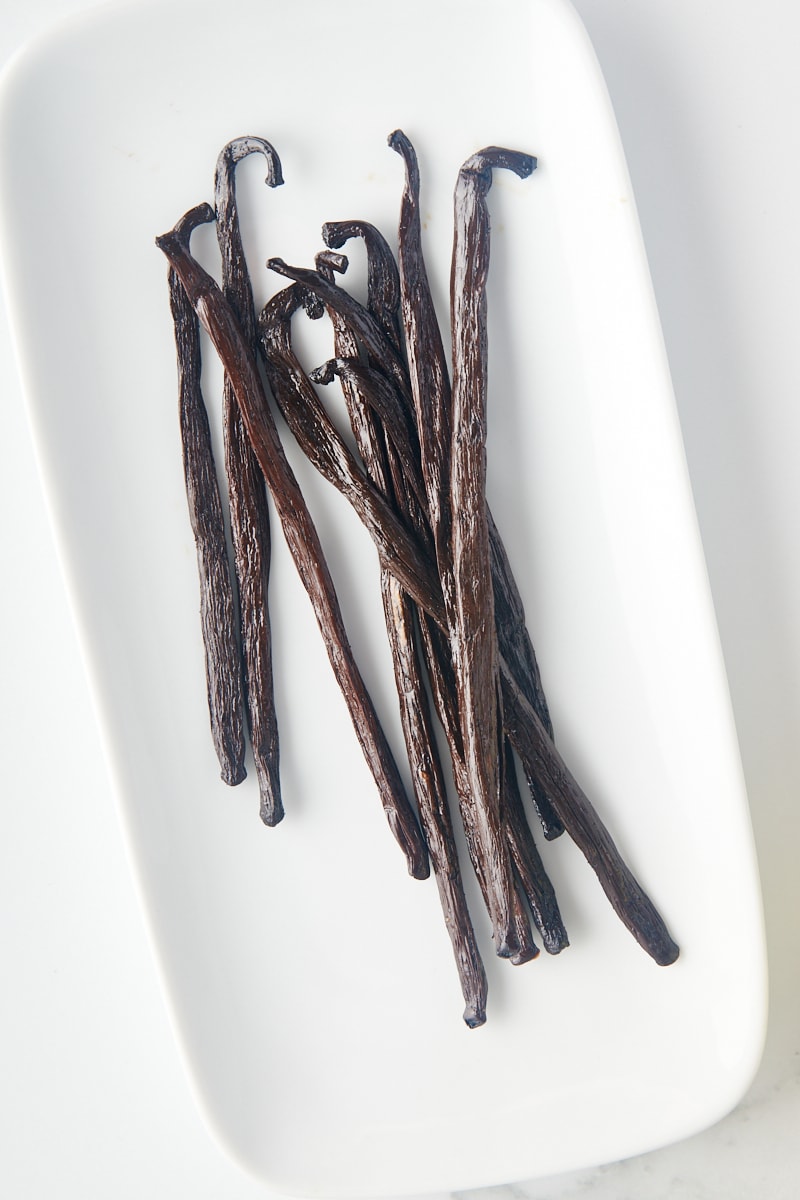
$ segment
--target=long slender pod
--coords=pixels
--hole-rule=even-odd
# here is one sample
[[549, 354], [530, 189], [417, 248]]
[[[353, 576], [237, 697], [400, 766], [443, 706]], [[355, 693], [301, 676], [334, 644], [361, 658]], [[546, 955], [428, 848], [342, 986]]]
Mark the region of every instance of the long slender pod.
[[155, 240], [175, 270], [233, 385], [251, 442], [268, 485], [294, 562], [314, 609], [331, 663], [347, 704], [361, 747], [377, 784], [387, 820], [405, 854], [411, 875], [424, 879], [430, 874], [427, 850], [391, 751], [353, 656], [330, 572], [314, 525], [299, 486], [283, 450], [255, 361], [232, 311], [215, 281], [193, 258], [188, 244], [192, 224], [215, 219], [209, 205], [201, 205], [170, 231]]
[[[446, 789], [421, 663], [422, 655], [416, 619], [425, 620], [393, 574], [384, 567], [380, 576], [387, 636], [390, 645], [402, 726], [419, 814], [465, 1001], [464, 1021], [472, 1029], [485, 1023], [486, 1014], [487, 980], [463, 886]], [[397, 452], [386, 435], [379, 408], [367, 398], [369, 380], [376, 373], [354, 368], [359, 346], [346, 321], [336, 312], [331, 312], [337, 358], [314, 376], [321, 382], [329, 382], [338, 372], [355, 442], [369, 475], [382, 494], [393, 501], [401, 513], [408, 514], [404, 471], [391, 463]], [[370, 271], [370, 308], [379, 320], [380, 309], [389, 317], [392, 310], [391, 273]], [[395, 418], [403, 421], [395, 409]]]
[[[223, 424], [232, 540], [238, 589], [241, 641], [245, 672], [247, 715], [260, 795], [260, 815], [265, 824], [275, 826], [283, 816], [279, 768], [279, 739], [273, 681], [271, 623], [268, 597], [271, 551], [270, 520], [264, 478], [249, 441], [230, 377], [226, 375], [223, 388]], [[240, 137], [226, 144], [218, 157], [215, 174], [216, 227], [222, 262], [222, 290], [242, 328], [242, 333], [253, 350], [257, 343], [253, 293], [241, 235], [235, 192], [235, 165], [249, 154], [261, 153], [267, 161], [266, 183], [271, 188], [283, 183], [280, 160], [271, 144], [260, 137]]]
[[200, 583], [200, 606], [211, 733], [223, 780], [232, 786], [245, 778], [244, 702], [241, 659], [236, 634], [236, 610], [225, 533], [221, 496], [213, 453], [208, 417], [201, 389], [201, 351], [198, 319], [172, 266], [167, 275], [176, 346], [179, 382], [179, 410], [184, 474], [189, 514], [195, 542]]

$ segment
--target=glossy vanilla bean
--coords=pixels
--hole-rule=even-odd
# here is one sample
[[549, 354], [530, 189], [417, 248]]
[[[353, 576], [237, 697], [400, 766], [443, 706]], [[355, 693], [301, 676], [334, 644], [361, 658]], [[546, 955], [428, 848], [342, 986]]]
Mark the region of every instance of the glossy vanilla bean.
[[352, 238], [363, 239], [367, 253], [367, 308], [398, 352], [402, 353], [403, 343], [398, 324], [398, 317], [400, 301], [400, 284], [397, 266], [391, 250], [386, 240], [377, 228], [369, 222], [355, 220], [344, 222], [326, 222], [322, 228], [322, 237], [328, 247], [338, 251]]
[[[271, 552], [270, 521], [264, 478], [251, 446], [230, 378], [226, 376], [223, 387], [223, 422], [231, 531], [238, 590], [242, 655], [244, 660], [248, 724], [260, 794], [260, 816], [266, 825], [275, 826], [283, 817], [279, 767], [279, 736], [273, 684], [271, 625], [268, 594]], [[216, 226], [222, 266], [222, 290], [240, 324], [244, 338], [254, 352], [257, 343], [256, 324], [252, 287], [242, 240], [235, 193], [235, 169], [238, 162], [254, 152], [263, 155], [267, 164], [266, 185], [274, 188], [283, 182], [279, 157], [270, 143], [261, 138], [244, 137], [229, 141], [218, 157], [215, 175]]]
[[[487, 507], [496, 625], [499, 650], [512, 670], [515, 678], [534, 708], [551, 738], [553, 737], [553, 727], [536, 657], [527, 627], [523, 602], [512, 571], [504, 544], [495, 524], [491, 510]], [[562, 835], [564, 829], [541, 782], [534, 777], [526, 775], [528, 788], [547, 841]]]
[[557, 814], [569, 835], [582, 852], [594, 870], [607, 897], [618, 916], [639, 943], [659, 965], [668, 965], [678, 958], [679, 948], [672, 938], [662, 917], [620, 854], [610, 834], [581, 788], [568, 769], [527, 698], [519, 689], [507, 664], [501, 661], [501, 669], [506, 730], [525, 768], [542, 780]]
[[[381, 570], [381, 587], [388, 641], [390, 646], [402, 725], [419, 815], [429, 852], [447, 931], [451, 942], [465, 1004], [463, 1019], [471, 1029], [482, 1025], [486, 1018], [487, 980], [463, 886], [448, 800], [421, 663], [423, 654], [416, 619], [429, 620], [415, 606], [391, 572]], [[408, 510], [394, 495], [395, 482], [404, 487], [404, 475], [391, 460], [396, 454], [386, 437], [379, 410], [365, 396], [369, 377], [351, 369], [358, 344], [342, 317], [332, 311], [335, 351], [342, 356], [311, 374], [325, 384], [338, 374], [357, 447], [371, 478], [387, 499], [393, 499], [402, 514]]]
[[[411, 875], [425, 879], [429, 873], [427, 850], [383, 730], [352, 655], [335, 590], [307, 505], [283, 450], [255, 361], [232, 311], [217, 284], [191, 255], [186, 225], [183, 221], [173, 230], [157, 239], [157, 244], [173, 266], [233, 385], [251, 442], [268, 485], [293, 559], [313, 606], [331, 664], [341, 688], [362, 749], [377, 784], [388, 823], [405, 854]], [[214, 214], [209, 205], [200, 205], [190, 220], [214, 220]]]
[[242, 666], [236, 634], [236, 615], [221, 498], [211, 440], [209, 423], [201, 388], [201, 351], [198, 319], [173, 268], [167, 272], [176, 346], [179, 382], [179, 413], [185, 485], [191, 525], [195, 541], [200, 587], [200, 607], [211, 734], [224, 782], [232, 786], [245, 779], [245, 741]]
[[527, 900], [545, 949], [551, 954], [558, 953], [570, 944], [553, 886], [546, 871], [534, 839], [524, 808], [523, 798], [519, 787], [511, 744], [507, 738], [504, 749], [503, 808], [504, 823], [515, 871], [521, 888]]
[[[402, 323], [405, 328], [410, 385], [414, 401], [428, 501], [428, 509], [446, 605], [453, 595], [450, 500], [450, 450], [453, 435], [451, 387], [448, 364], [431, 291], [423, 252], [420, 207], [420, 175], [415, 148], [401, 129], [389, 136], [389, 144], [402, 158], [406, 169], [399, 223], [399, 267]], [[515, 672], [519, 683], [550, 730], [550, 719], [534, 650], [527, 627], [522, 602], [498, 528], [487, 505], [493, 593], [495, 602], [499, 645]], [[547, 838], [558, 836], [562, 830], [537, 781], [527, 780]]]
[[450, 448], [452, 441], [452, 407], [449, 371], [424, 259], [420, 210], [420, 177], [416, 153], [410, 141], [400, 129], [389, 135], [388, 144], [404, 159], [405, 183], [401, 200], [398, 239], [398, 258], [401, 298], [401, 318], [404, 331], [409, 377], [421, 450], [421, 460], [428, 501], [428, 511], [446, 603], [452, 608], [452, 554], [450, 536]]
[[259, 329], [271, 388], [283, 415], [302, 449], [321, 473], [348, 498], [375, 542], [382, 565], [395, 574], [409, 595], [438, 621], [445, 621], [440, 590], [431, 559], [426, 549], [403, 524], [392, 507], [374, 486], [356, 461], [335, 427], [292, 349], [291, 336], [291, 317], [302, 304], [303, 286], [293, 285], [280, 292], [267, 303], [259, 317]]
[[[378, 368], [381, 362], [372, 357], [375, 368], [356, 361], [357, 338], [351, 334], [349, 358], [332, 361], [315, 373], [320, 379], [336, 372], [345, 386], [356, 386], [383, 426], [397, 503], [412, 525], [427, 538], [430, 533], [414, 410], [407, 402], [410, 391], [403, 393]], [[482, 861], [482, 842], [476, 831], [474, 797], [465, 768], [449, 646], [422, 612], [419, 616], [423, 652], [437, 710], [447, 737], [463, 824], [467, 832], [467, 843], [487, 909], [490, 904], [489, 889], [495, 886], [489, 865]], [[396, 288], [392, 255], [383, 239], [365, 239], [368, 258], [368, 309], [389, 337], [395, 320]], [[506, 885], [512, 909], [514, 934], [511, 946], [503, 948], [515, 962], [525, 962], [537, 953], [531, 938], [528, 920], [514, 884], [508, 859]], [[351, 236], [360, 236], [359, 222], [323, 226], [324, 238], [329, 245], [341, 246]], [[416, 327], [413, 322], [403, 328], [410, 358]], [[436, 450], [446, 457], [446, 446]], [[444, 378], [449, 394], [449, 380]]]
[[373, 315], [349, 293], [334, 282], [329, 275], [316, 270], [289, 265], [281, 258], [273, 257], [268, 260], [267, 266], [273, 271], [301, 284], [314, 294], [330, 309], [338, 313], [346, 320], [365, 351], [373, 361], [380, 362], [382, 370], [391, 378], [402, 393], [408, 393], [408, 378], [402, 357]]
[[450, 611], [450, 637], [457, 687], [465, 762], [474, 794], [484, 854], [497, 878], [498, 887], [491, 892], [493, 907], [489, 910], [496, 931], [510, 928], [510, 908], [507, 891], [502, 885], [509, 854], [501, 823], [502, 764], [500, 750], [503, 724], [489, 534], [486, 506], [486, 380], [487, 372], [486, 285], [490, 247], [488, 210], [485, 200], [494, 166], [507, 166], [525, 176], [536, 167], [533, 157], [491, 149], [472, 157], [459, 171], [454, 198], [454, 237], [451, 276], [452, 382], [450, 478], [451, 559], [453, 587]]

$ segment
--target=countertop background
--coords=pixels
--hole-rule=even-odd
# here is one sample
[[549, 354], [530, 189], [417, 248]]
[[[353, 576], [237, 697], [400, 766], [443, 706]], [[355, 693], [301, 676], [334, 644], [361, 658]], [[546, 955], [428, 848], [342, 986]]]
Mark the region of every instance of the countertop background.
[[[800, 1184], [800, 878], [798, 870], [800, 746], [800, 469], [800, 338], [800, 148], [798, 144], [800, 9], [789, 0], [573, 0], [591, 36], [614, 103], [638, 205], [668, 352], [733, 701], [762, 876], [770, 969], [770, 1023], [761, 1070], [736, 1110], [716, 1126], [686, 1141], [623, 1163], [469, 1194], [477, 1199], [571, 1200], [588, 1194], [606, 1200], [795, 1200]], [[222, 1200], [258, 1200], [270, 1194], [227, 1159], [205, 1130], [182, 1069], [134, 892], [39, 483], [3, 307], [0, 311], [0, 471], [3, 796], [0, 855], [0, 1194], [12, 1200]], [[84, 0], [13, 0], [0, 17], [0, 63], [53, 20], [89, 7]], [[748, 971], [748, 946], [741, 945], [741, 971]]]

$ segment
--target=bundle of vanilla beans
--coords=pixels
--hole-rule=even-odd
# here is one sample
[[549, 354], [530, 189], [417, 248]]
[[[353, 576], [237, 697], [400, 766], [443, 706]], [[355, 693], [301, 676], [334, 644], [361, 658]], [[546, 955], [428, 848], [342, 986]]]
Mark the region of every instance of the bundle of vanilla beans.
[[[464, 1021], [472, 1028], [486, 1021], [486, 977], [465, 896], [434, 723], [444, 730], [468, 853], [490, 918], [495, 953], [519, 964], [538, 955], [532, 924], [550, 954], [569, 945], [553, 888], [542, 864], [518, 782], [517, 757], [546, 840], [567, 831], [589, 861], [615, 911], [643, 948], [662, 966], [676, 960], [678, 948], [554, 745], [552, 728], [519, 592], [486, 499], [486, 285], [491, 241], [487, 197], [496, 168], [528, 177], [537, 166], [533, 156], [497, 147], [482, 149], [462, 164], [455, 187], [451, 299], [452, 354], [449, 362], [434, 311], [422, 250], [418, 163], [410, 140], [398, 130], [388, 140], [405, 165], [396, 257], [374, 225], [358, 220], [325, 224], [314, 268], [291, 267], [276, 257], [267, 266], [290, 281], [256, 314], [237, 216], [234, 182], [235, 164], [250, 153], [265, 156], [268, 186], [282, 184], [281, 164], [271, 143], [257, 137], [237, 138], [224, 147], [216, 163], [214, 207], [201, 203], [155, 242], [169, 260], [169, 286], [178, 358], [184, 469], [201, 582], [201, 609], [212, 733], [225, 782], [242, 781], [247, 729], [259, 780], [261, 817], [270, 826], [283, 818], [271, 657], [268, 588], [270, 549], [268, 491], [311, 604], [389, 824], [415, 878], [435, 877], [465, 999]], [[271, 408], [273, 400], [309, 460], [350, 502], [376, 542], [380, 583], [414, 798], [412, 804], [351, 651], [332, 580], [314, 524], [283, 449]], [[226, 480], [235, 575], [231, 574], [223, 506], [200, 382], [200, 325], [208, 335], [224, 367], [223, 414]], [[292, 349], [292, 322], [326, 314], [332, 326], [332, 357], [308, 372]], [[340, 250], [351, 239], [362, 239], [368, 262], [367, 300], [361, 304], [337, 280], [349, 265]], [[221, 256], [220, 285], [192, 257], [191, 230], [215, 221]], [[338, 376], [358, 453], [351, 452], [322, 403], [320, 388]]]

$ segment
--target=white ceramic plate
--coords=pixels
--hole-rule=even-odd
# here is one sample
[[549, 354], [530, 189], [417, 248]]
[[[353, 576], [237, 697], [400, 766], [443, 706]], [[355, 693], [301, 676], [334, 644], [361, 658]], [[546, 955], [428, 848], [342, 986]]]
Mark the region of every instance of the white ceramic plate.
[[[656, 311], [618, 135], [598, 68], [576, 17], [563, 0], [409, 0], [405, 3], [231, 0], [223, 6], [203, 1], [105, 8], [59, 29], [18, 58], [5, 80], [2, 108], [4, 258], [27, 394], [47, 488], [93, 678], [139, 884], [185, 1055], [210, 1125], [242, 1164], [276, 1189], [313, 1195], [371, 1195], [465, 1188], [552, 1173], [638, 1153], [711, 1124], [741, 1098], [760, 1055], [765, 1009], [765, 974], [756, 869], [732, 721]], [[211, 197], [215, 155], [226, 140], [246, 132], [268, 137], [281, 153], [287, 185], [268, 193], [259, 160], [243, 162], [237, 178], [259, 299], [281, 284], [260, 267], [270, 254], [310, 264], [323, 220], [363, 216], [394, 235], [403, 169], [385, 137], [400, 125], [420, 152], [429, 265], [438, 301], [446, 303], [454, 174], [465, 156], [491, 142], [536, 152], [540, 168], [528, 182], [498, 172], [492, 193], [490, 495], [524, 594], [562, 749], [683, 947], [675, 967], [654, 967], [610, 911], [592, 873], [566, 838], [544, 848], [572, 939], [569, 952], [516, 969], [492, 959], [486, 922], [475, 912], [490, 977], [489, 1024], [468, 1032], [434, 885], [411, 882], [382, 816], [311, 615], [280, 538], [275, 553], [273, 595], [286, 819], [274, 832], [260, 827], [255, 780], [229, 791], [220, 781], [208, 734], [193, 546], [183, 493], [165, 264], [153, 241], [189, 206]], [[397, 749], [400, 743], [369, 540], [339, 500], [298, 463], [329, 551], [358, 656]], [[213, 235], [198, 233], [195, 245], [212, 263]]]

